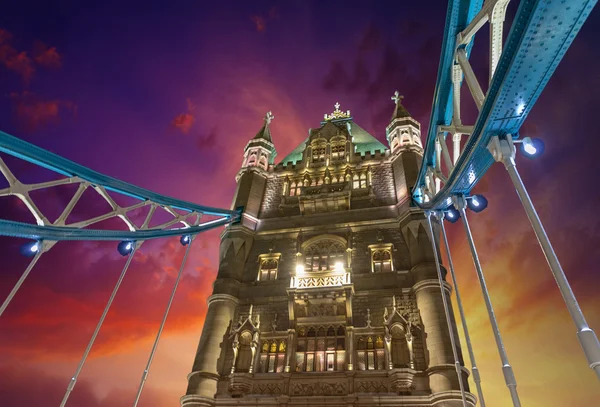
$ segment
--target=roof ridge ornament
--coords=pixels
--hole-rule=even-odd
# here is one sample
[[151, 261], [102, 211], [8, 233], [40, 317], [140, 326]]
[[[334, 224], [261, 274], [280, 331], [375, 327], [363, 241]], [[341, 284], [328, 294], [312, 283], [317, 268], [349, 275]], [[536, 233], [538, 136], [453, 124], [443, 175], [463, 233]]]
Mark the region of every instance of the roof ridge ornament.
[[324, 120], [326, 121], [340, 119], [346, 119], [351, 118], [350, 111], [351, 110], [346, 110], [348, 111], [344, 112], [339, 109], [340, 107], [340, 103], [336, 102], [334, 106], [335, 110], [330, 114], [324, 114]]

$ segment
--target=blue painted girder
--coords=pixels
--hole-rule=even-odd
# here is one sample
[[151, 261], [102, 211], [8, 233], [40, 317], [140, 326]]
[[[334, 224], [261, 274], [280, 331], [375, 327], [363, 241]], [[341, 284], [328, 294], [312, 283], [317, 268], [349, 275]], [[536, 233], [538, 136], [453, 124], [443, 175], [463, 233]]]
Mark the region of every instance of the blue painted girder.
[[[442, 190], [429, 203], [417, 202], [422, 209], [442, 209], [446, 207], [447, 198], [456, 194], [468, 194], [493, 163], [493, 159], [487, 148], [491, 136], [517, 133], [554, 71], [592, 10], [598, 0], [522, 0], [516, 14], [502, 54], [472, 134], [469, 138], [460, 157]], [[432, 164], [435, 159], [435, 133], [437, 124], [448, 124], [452, 114], [452, 102], [438, 97], [438, 87], [441, 91], [452, 85], [451, 80], [439, 83], [443, 69], [450, 73], [451, 63], [444, 59], [447, 49], [443, 48], [440, 70], [428, 136], [424, 156], [423, 166], [420, 171], [416, 187], [423, 186], [427, 164]], [[441, 109], [436, 116], [432, 115], [437, 109]], [[444, 38], [451, 36], [447, 31]], [[454, 29], [447, 24], [446, 29]]]
[[69, 227], [61, 227], [48, 225], [42, 226], [19, 222], [3, 220], [0, 220], [0, 235], [38, 240], [62, 241], [67, 240], [75, 241], [80, 240], [109, 241], [142, 241], [173, 236], [189, 235], [193, 235], [228, 224], [232, 223], [232, 218], [223, 218], [206, 222], [197, 226], [182, 228], [161, 230], [159, 229], [152, 229], [132, 231], [123, 231], [88, 229], [80, 229]]
[[148, 200], [161, 205], [192, 212], [196, 212], [218, 216], [224, 216], [238, 221], [241, 212], [198, 205], [191, 202], [180, 200], [159, 194], [100, 173], [83, 166], [1, 131], [0, 132], [0, 151], [59, 173], [68, 177], [76, 176], [94, 185], [101, 186], [109, 190], [141, 200]]
[[[437, 125], [451, 125], [453, 113], [453, 98], [452, 69], [454, 61], [457, 34], [464, 30], [482, 8], [483, 0], [449, 0], [448, 6], [438, 72], [433, 101], [427, 138], [425, 142], [423, 161], [414, 191], [418, 193], [416, 188], [425, 184], [425, 177], [428, 166], [433, 166], [435, 162], [435, 141], [437, 134]], [[472, 40], [467, 51], [472, 47]]]

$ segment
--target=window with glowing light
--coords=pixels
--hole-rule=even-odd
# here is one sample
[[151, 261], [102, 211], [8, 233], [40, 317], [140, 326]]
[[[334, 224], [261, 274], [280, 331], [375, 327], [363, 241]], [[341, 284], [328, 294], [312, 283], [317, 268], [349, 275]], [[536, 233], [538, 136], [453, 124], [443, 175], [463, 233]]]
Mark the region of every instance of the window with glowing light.
[[371, 259], [372, 271], [373, 273], [384, 272], [388, 272], [393, 270], [392, 251], [392, 244], [378, 244], [376, 245], [370, 245], [369, 248], [371, 252]]
[[273, 340], [265, 339], [262, 343], [259, 364], [259, 371], [263, 373], [283, 372], [285, 365], [285, 357], [287, 346], [286, 340], [271, 339]]
[[323, 239], [324, 240], [319, 240], [309, 245], [304, 249], [305, 271], [321, 271], [336, 270], [336, 263], [341, 263], [343, 268], [344, 263], [345, 247], [341, 242], [335, 240]]
[[271, 281], [277, 279], [277, 275], [280, 258], [280, 253], [270, 253], [268, 254], [264, 254], [259, 256], [259, 270], [257, 280], [260, 281]]
[[383, 338], [380, 334], [375, 336], [362, 336], [357, 338], [357, 366], [358, 370], [386, 370], [385, 364], [384, 343]]
[[345, 328], [342, 326], [332, 326], [308, 327], [302, 326], [298, 328], [298, 337], [297, 341], [295, 370], [298, 372], [314, 372], [341, 371], [345, 370]]

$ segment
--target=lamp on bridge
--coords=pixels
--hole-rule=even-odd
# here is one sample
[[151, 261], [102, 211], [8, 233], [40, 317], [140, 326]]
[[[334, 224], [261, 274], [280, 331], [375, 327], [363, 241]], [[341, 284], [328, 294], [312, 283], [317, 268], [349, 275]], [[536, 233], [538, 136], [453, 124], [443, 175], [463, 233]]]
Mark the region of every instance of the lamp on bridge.
[[460, 212], [453, 206], [455, 205], [450, 205], [446, 210], [444, 213], [444, 218], [451, 223], [453, 223], [457, 222], [460, 217]]
[[184, 246], [188, 245], [191, 241], [191, 236], [189, 235], [182, 235], [180, 239], [180, 242], [182, 246]]
[[534, 158], [541, 155], [544, 151], [545, 145], [542, 139], [538, 138], [533, 139], [529, 137], [524, 137], [521, 142], [521, 150], [524, 155], [530, 158]]
[[37, 254], [40, 250], [42, 246], [41, 241], [35, 241], [29, 242], [22, 245], [21, 250], [21, 254], [27, 257], [31, 257]]
[[117, 248], [119, 253], [123, 256], [126, 256], [130, 254], [133, 250], [135, 246], [135, 242], [131, 241], [123, 241], [119, 243]]
[[486, 198], [482, 195], [471, 195], [473, 196], [467, 198], [467, 204], [468, 208], [475, 212], [480, 212], [487, 208], [488, 204], [488, 202]]

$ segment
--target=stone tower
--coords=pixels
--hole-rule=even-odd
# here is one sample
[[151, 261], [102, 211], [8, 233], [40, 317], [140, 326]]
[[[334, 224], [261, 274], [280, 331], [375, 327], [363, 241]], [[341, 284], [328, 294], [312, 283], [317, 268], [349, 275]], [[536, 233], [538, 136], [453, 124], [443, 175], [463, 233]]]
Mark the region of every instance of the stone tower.
[[[349, 111], [341, 111], [338, 103], [317, 129], [310, 129], [307, 138], [277, 165], [272, 164], [275, 153], [269, 125], [273, 117], [269, 112], [260, 131], [246, 146], [233, 207], [244, 207], [241, 223], [228, 226], [222, 234], [219, 271], [208, 304], [207, 315], [182, 406], [378, 406], [385, 405], [457, 407], [462, 405], [431, 242], [423, 211], [411, 205], [410, 193], [422, 158], [419, 123], [410, 116], [396, 92], [394, 113], [386, 131], [389, 149], [355, 123]], [[446, 284], [443, 292], [450, 300], [450, 286]], [[475, 397], [468, 393], [469, 404], [475, 405]], [[465, 368], [463, 379], [465, 386], [468, 373]]]

